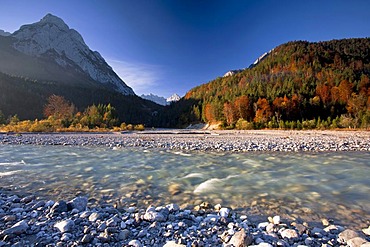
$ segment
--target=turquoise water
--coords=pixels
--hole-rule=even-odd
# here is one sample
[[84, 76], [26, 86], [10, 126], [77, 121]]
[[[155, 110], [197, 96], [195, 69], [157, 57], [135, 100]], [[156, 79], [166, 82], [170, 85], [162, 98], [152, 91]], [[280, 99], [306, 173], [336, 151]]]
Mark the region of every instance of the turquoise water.
[[370, 209], [370, 152], [308, 153], [251, 153], [229, 154], [198, 152], [189, 153], [151, 149], [117, 149], [89, 147], [45, 146], [14, 146], [2, 145], [0, 149], [0, 187], [24, 194], [33, 193], [43, 198], [62, 199], [70, 199], [77, 195], [88, 195], [92, 203], [117, 203], [122, 206], [133, 205], [160, 204], [174, 202], [184, 206], [198, 203], [205, 200], [212, 203], [218, 203], [235, 208], [242, 207], [256, 208], [263, 213], [285, 213], [299, 215], [303, 212], [337, 218], [343, 218], [347, 221], [365, 221], [369, 219]]

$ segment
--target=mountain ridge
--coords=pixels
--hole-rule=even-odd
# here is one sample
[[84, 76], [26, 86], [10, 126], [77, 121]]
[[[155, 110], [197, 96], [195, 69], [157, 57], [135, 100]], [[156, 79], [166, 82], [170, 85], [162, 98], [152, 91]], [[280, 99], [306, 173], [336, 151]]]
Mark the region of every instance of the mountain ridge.
[[142, 94], [140, 97], [144, 99], [149, 100], [158, 104], [164, 106], [171, 104], [171, 103], [179, 101], [181, 98], [178, 94], [174, 93], [174, 94], [167, 98], [152, 94], [152, 93], [148, 94], [149, 95]]
[[48, 14], [38, 22], [21, 26], [19, 29], [9, 36], [15, 38], [13, 46], [15, 49], [29, 56], [40, 58], [50, 58], [55, 61], [58, 65], [65, 68], [70, 67], [78, 67], [78, 69], [87, 74], [91, 79], [125, 95], [134, 95], [133, 90], [124, 83], [106, 62], [102, 56], [97, 51], [93, 51], [87, 46], [82, 37], [76, 30], [70, 28], [62, 19], [51, 14]]
[[164, 97], [162, 97], [151, 93], [146, 95], [144, 94], [140, 95], [141, 98], [154, 102], [157, 104], [164, 106], [167, 105], [166, 98]]

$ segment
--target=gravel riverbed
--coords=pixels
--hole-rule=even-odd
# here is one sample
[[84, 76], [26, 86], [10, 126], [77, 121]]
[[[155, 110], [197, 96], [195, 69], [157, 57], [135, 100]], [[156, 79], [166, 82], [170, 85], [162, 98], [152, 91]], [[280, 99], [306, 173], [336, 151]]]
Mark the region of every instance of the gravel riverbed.
[[[314, 225], [298, 217], [293, 220], [282, 215], [264, 215], [257, 218], [233, 210], [225, 205], [211, 205], [206, 202], [181, 209], [177, 204], [157, 205], [146, 207], [137, 207], [129, 205], [94, 205], [89, 198], [81, 196], [71, 199], [46, 200], [37, 197], [31, 193], [27, 195], [19, 195], [0, 189], [0, 247], [7, 246], [165, 246], [263, 246], [353, 246], [370, 247], [370, 224], [367, 228], [357, 227], [346, 228], [329, 219], [324, 218]], [[166, 130], [129, 133], [68, 133], [46, 134], [0, 134], [0, 145], [28, 145], [61, 145], [84, 146], [102, 146], [113, 148], [135, 147], [180, 150], [189, 150], [227, 152], [269, 151], [286, 152], [370, 151], [370, 132], [366, 131], [225, 131], [219, 132]]]
[[136, 132], [114, 133], [73, 133], [33, 134], [29, 133], [23, 134], [0, 134], [0, 144], [16, 144], [24, 145], [28, 144], [41, 145], [63, 145], [86, 146], [129, 147], [158, 148], [176, 150], [190, 150], [226, 152], [270, 151], [284, 152], [299, 151], [370, 151], [370, 131], [279, 131], [275, 130], [253, 131], [223, 131], [177, 130], [153, 131]]
[[252, 246], [268, 247], [273, 246], [354, 246], [368, 247], [370, 243], [370, 228], [354, 230], [344, 228], [326, 219], [322, 219], [321, 226], [311, 226], [305, 222], [296, 221], [290, 222], [277, 215], [267, 217], [261, 221], [255, 221], [246, 215], [239, 215], [228, 208], [218, 204], [213, 206], [205, 202], [190, 209], [182, 209], [176, 204], [145, 208], [127, 207], [119, 210], [112, 206], [88, 207], [88, 197], [77, 197], [69, 201], [50, 201], [37, 200], [33, 195], [23, 197], [0, 192], [0, 246], [131, 246], [135, 247], [144, 246], [227, 246], [231, 247]]

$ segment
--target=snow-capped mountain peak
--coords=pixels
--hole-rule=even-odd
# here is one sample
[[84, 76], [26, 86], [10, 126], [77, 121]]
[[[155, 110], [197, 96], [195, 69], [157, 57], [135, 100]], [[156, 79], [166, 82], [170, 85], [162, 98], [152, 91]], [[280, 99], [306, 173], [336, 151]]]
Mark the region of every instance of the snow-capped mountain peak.
[[176, 93], [174, 94], [165, 100], [168, 102], [168, 103], [180, 101], [179, 100], [182, 98], [177, 94]]
[[142, 94], [140, 97], [144, 99], [149, 100], [163, 106], [167, 105], [166, 98], [152, 94], [151, 92], [150, 94], [144, 95], [146, 94]]
[[51, 14], [48, 14], [38, 22], [32, 24], [24, 25], [17, 31], [11, 35], [17, 40], [14, 44], [14, 48], [25, 54], [38, 57], [45, 56], [49, 54], [53, 54], [53, 58], [55, 62], [64, 67], [77, 67], [89, 76], [95, 81], [103, 84], [125, 95], [134, 95], [133, 90], [124, 83], [106, 62], [98, 52], [90, 50], [79, 33], [75, 30], [70, 28], [62, 19]]
[[67, 31], [69, 28], [67, 24], [60, 18], [49, 13], [46, 16], [41, 19], [39, 23], [42, 24], [52, 24], [59, 27], [59, 28]]
[[166, 98], [152, 94], [151, 92], [150, 94], [146, 95], [143, 94], [140, 96], [141, 98], [149, 100], [163, 106], [169, 105], [173, 102], [179, 101], [182, 98], [179, 95], [175, 94], [174, 94], [166, 99]]
[[225, 77], [226, 77], [234, 75], [234, 74], [242, 72], [244, 69], [240, 69], [236, 70], [231, 70], [227, 72], [222, 76]]

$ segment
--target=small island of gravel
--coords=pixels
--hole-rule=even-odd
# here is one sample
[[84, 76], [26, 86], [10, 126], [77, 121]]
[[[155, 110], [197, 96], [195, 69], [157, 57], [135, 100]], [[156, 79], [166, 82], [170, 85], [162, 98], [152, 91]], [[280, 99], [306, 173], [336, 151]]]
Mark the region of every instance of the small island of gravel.
[[29, 145], [61, 145], [84, 146], [102, 146], [124, 148], [130, 147], [155, 148], [178, 150], [201, 151], [232, 152], [265, 151], [287, 152], [310, 151], [370, 151], [370, 131], [290, 131], [268, 130], [234, 131], [214, 131], [192, 130], [152, 130], [154, 131], [132, 132], [87, 133], [36, 133], [10, 134], [6, 133], [0, 134], [0, 144]]

